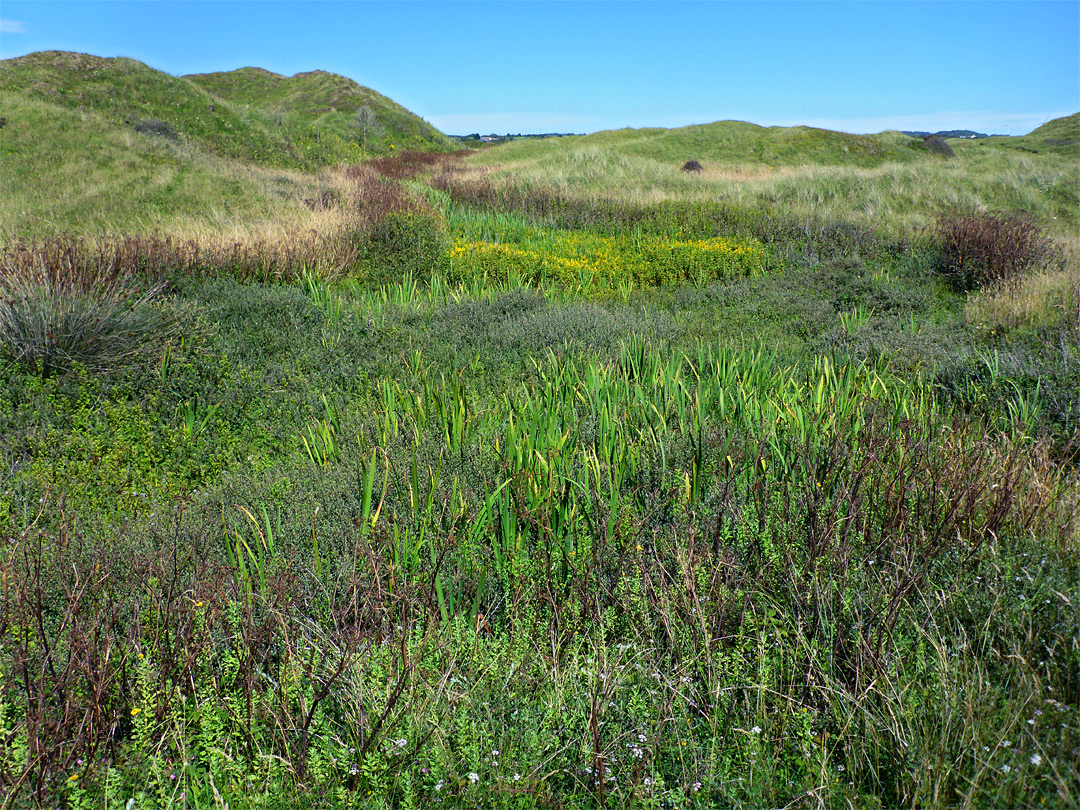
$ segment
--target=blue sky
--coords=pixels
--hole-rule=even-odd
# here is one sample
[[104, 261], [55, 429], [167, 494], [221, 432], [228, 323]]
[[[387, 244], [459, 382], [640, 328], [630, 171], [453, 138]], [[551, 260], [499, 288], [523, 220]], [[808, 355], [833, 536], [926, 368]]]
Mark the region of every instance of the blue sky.
[[103, 56], [128, 56], [175, 75], [258, 66], [286, 75], [318, 68], [342, 74], [389, 96], [448, 133], [586, 132], [624, 127], [675, 126], [734, 118], [768, 126], [804, 124], [861, 133], [895, 129], [971, 129], [993, 133], [1025, 134], [1047, 120], [1080, 111], [1080, 0], [1005, 2], [470, 2], [215, 2], [63, 2], [4, 0], [0, 7], [0, 58], [42, 50], [71, 50]]

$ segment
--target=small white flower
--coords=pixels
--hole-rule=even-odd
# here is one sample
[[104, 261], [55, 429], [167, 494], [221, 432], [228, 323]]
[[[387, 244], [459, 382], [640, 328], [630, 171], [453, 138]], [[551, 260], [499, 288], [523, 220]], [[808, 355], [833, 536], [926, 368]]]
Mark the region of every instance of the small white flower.
[[440, 792], [444, 785], [444, 781], [440, 779], [435, 786], [435, 790]]
[[1001, 768], [1002, 772], [1007, 774], [1011, 771], [1011, 767], [1007, 764], [1003, 764]]
[[1007, 740], [1003, 740], [1000, 744], [1002, 747], [1006, 747], [1007, 748], [1011, 746], [1011, 741]]
[[1037, 766], [1041, 764], [1042, 758], [1040, 754], [1036, 753], [1031, 756], [1029, 761], [1033, 765]]
[[407, 740], [403, 738], [395, 740], [395, 744], [400, 748], [404, 748], [407, 744]]
[[759, 726], [755, 725], [751, 730], [751, 733], [756, 734], [760, 734], [762, 730]]
[[521, 774], [519, 773], [515, 773], [513, 777], [513, 781], [518, 782], [521, 778]]
[[480, 778], [478, 774], [474, 772], [469, 772], [468, 777], [470, 783], [474, 784], [478, 783]]
[[638, 737], [639, 741], [643, 743], [647, 741], [647, 737], [643, 734], [639, 734]]

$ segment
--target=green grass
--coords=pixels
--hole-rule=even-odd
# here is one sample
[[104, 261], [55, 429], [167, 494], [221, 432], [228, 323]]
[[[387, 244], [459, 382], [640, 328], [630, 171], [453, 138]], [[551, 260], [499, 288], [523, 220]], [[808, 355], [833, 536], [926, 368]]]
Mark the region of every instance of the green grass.
[[0, 145], [0, 170], [5, 176], [5, 193], [0, 205], [0, 221], [4, 237], [39, 237], [63, 232], [93, 235], [104, 233], [145, 233], [160, 230], [176, 230], [181, 223], [202, 221], [206, 226], [231, 222], [281, 219], [300, 206], [295, 191], [283, 197], [274, 190], [312, 189], [317, 183], [282, 172], [269, 172], [201, 151], [190, 145], [132, 131], [92, 113], [77, 111], [8, 91], [0, 91], [7, 120]]
[[980, 145], [1003, 148], [1011, 148], [1033, 153], [1055, 153], [1075, 158], [1080, 157], [1080, 112], [1072, 115], [1049, 121], [1027, 135], [1014, 138], [990, 138], [980, 142]]
[[[188, 142], [220, 156], [267, 166], [311, 168], [333, 161], [306, 143], [296, 143], [264, 112], [241, 107], [212, 95], [186, 79], [174, 77], [128, 58], [107, 59], [65, 52], [43, 52], [4, 61], [0, 69], [0, 90], [84, 113], [94, 113], [118, 128], [137, 133], [140, 123], [159, 121], [166, 125], [171, 138]], [[357, 148], [354, 160], [362, 154]]]
[[[304, 122], [313, 122], [320, 134], [356, 141], [357, 137], [368, 151], [385, 153], [391, 150], [416, 149], [434, 150], [455, 148], [452, 141], [432, 126], [390, 99], [347, 78], [322, 71], [315, 71], [285, 77], [257, 68], [243, 68], [231, 72], [191, 75], [186, 78], [217, 96]], [[375, 116], [366, 126], [356, 119], [356, 113], [366, 106]]]
[[[513, 144], [473, 157], [517, 178], [490, 186], [451, 160], [429, 181], [390, 161], [335, 174], [261, 167], [158, 132], [127, 132], [108, 114], [7, 89], [3, 167], [17, 193], [3, 201], [5, 290], [34, 286], [36, 269], [112, 273], [123, 294], [97, 303], [163, 326], [155, 334], [124, 330], [115, 363], [83, 362], [45, 375], [6, 337], [0, 347], [0, 728], [0, 802], [6, 806], [347, 807], [909, 807], [1074, 806], [1080, 797], [1078, 485], [1074, 439], [1080, 430], [1080, 312], [1075, 245], [1063, 239], [1077, 215], [1070, 156], [959, 144], [955, 161], [919, 154], [892, 134], [862, 141], [815, 131], [776, 132], [725, 124], [696, 132], [781, 150], [807, 143], [807, 168], [746, 161], [687, 177], [675, 162], [686, 132], [597, 136], [598, 144]], [[933, 219], [949, 196], [1012, 210], [1026, 206], [1063, 249], [1010, 283], [959, 293], [943, 274], [942, 246], [914, 228]], [[115, 237], [30, 244], [23, 239], [63, 228]], [[272, 81], [286, 104], [291, 85], [244, 70], [233, 78]], [[155, 226], [189, 238], [147, 237]]]
[[[674, 199], [715, 200], [757, 212], [781, 211], [796, 218], [835, 218], [898, 232], [928, 226], [939, 212], [955, 207], [1028, 212], [1062, 236], [1074, 234], [1078, 226], [1080, 171], [1075, 154], [1058, 150], [1025, 151], [1018, 138], [1014, 149], [985, 141], [953, 141], [956, 158], [948, 161], [923, 150], [921, 142], [893, 132], [874, 136], [854, 136], [804, 128], [766, 129], [737, 122], [671, 130], [623, 130], [573, 138], [511, 142], [474, 155], [468, 162], [491, 173], [484, 176], [528, 190], [555, 189], [567, 195], [592, 200], [603, 198], [645, 203]], [[697, 158], [706, 166], [702, 173], [681, 172], [683, 162]]]
[[[279, 223], [263, 230], [307, 231], [313, 226], [306, 210], [339, 183], [320, 169], [358, 163], [376, 154], [409, 148], [448, 149], [448, 139], [392, 101], [341, 77], [321, 73], [280, 80], [288, 90], [283, 95], [263, 86], [245, 93], [224, 79], [235, 74], [213, 74], [197, 78], [206, 85], [234, 92], [241, 100], [232, 101], [209, 92], [193, 78], [174, 77], [130, 59], [108, 59], [66, 52], [42, 52], [0, 62], [0, 97], [6, 122], [0, 147], [0, 170], [6, 182], [0, 207], [0, 238], [38, 238], [66, 232], [94, 236], [104, 233], [143, 234], [161, 231], [180, 236], [258, 230], [262, 223]], [[352, 102], [366, 104], [375, 110], [379, 137], [366, 138], [355, 124]], [[322, 108], [326, 99], [337, 111]], [[324, 231], [325, 221], [313, 224]]]
[[612, 151], [622, 156], [654, 160], [680, 168], [687, 160], [696, 159], [705, 164], [806, 165], [851, 165], [870, 168], [888, 162], [910, 162], [925, 154], [921, 141], [894, 132], [873, 136], [854, 135], [807, 127], [762, 127], [745, 122], [726, 121], [672, 129], [631, 129], [608, 131], [582, 136], [537, 141], [525, 140], [514, 141], [475, 159], [479, 164], [493, 161], [538, 159], [571, 148], [574, 152]]

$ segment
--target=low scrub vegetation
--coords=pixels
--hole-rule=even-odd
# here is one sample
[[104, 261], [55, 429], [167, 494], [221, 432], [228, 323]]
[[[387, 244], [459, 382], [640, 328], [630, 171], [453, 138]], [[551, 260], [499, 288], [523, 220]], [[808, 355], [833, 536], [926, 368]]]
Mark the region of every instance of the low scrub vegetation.
[[943, 257], [943, 273], [958, 290], [966, 292], [992, 284], [1016, 284], [1031, 269], [1042, 266], [1052, 256], [1052, 243], [1041, 226], [1030, 217], [1021, 213], [989, 214], [955, 212], [940, 216], [935, 227], [935, 234], [940, 244]]
[[260, 230], [5, 241], [1, 254], [0, 485], [0, 796], [5, 806], [488, 807], [1073, 806], [1080, 798], [1079, 525], [1080, 325], [1075, 256], [1051, 243], [1045, 222], [1016, 214], [949, 216], [928, 232], [873, 228], [826, 211], [815, 217], [701, 199], [624, 200], [472, 177], [459, 157], [406, 155], [303, 181], [304, 216]]
[[[519, 233], [514, 241], [492, 241], [469, 239], [466, 234], [458, 238], [448, 253], [446, 272], [450, 281], [464, 281], [473, 278], [516, 278], [535, 286], [554, 284], [572, 287], [585, 294], [598, 295], [627, 294], [638, 287], [670, 286], [689, 281], [704, 283], [718, 279], [764, 273], [767, 264], [765, 247], [755, 241], [718, 237], [706, 239], [655, 236], [639, 233], [610, 236], [577, 232], [573, 233], [532, 229]], [[471, 223], [467, 231], [483, 230], [482, 223]]]

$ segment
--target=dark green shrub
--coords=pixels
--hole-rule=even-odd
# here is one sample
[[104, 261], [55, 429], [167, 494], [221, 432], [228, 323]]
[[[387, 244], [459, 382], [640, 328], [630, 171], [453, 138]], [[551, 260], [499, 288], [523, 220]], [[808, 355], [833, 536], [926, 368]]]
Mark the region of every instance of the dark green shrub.
[[949, 212], [938, 218], [934, 231], [942, 255], [941, 272], [957, 291], [967, 292], [990, 284], [1016, 282], [1031, 268], [1048, 259], [1052, 255], [1053, 242], [1031, 216], [1019, 213], [994, 214], [967, 212]]
[[471, 299], [460, 302], [449, 302], [435, 310], [431, 315], [430, 326], [436, 342], [459, 349], [474, 348], [490, 340], [492, 333], [500, 330], [505, 323], [518, 321], [546, 308], [548, 303], [543, 293], [525, 288], [519, 288], [484, 299]]
[[449, 237], [444, 223], [433, 216], [411, 213], [390, 213], [376, 224], [366, 239], [359, 247], [361, 272], [370, 284], [379, 285], [399, 281], [408, 273], [418, 280], [428, 280], [442, 262], [449, 246]]
[[939, 135], [930, 135], [923, 139], [923, 145], [927, 150], [933, 154], [948, 158], [953, 158], [955, 154], [951, 147], [943, 137]]
[[698, 160], [688, 160], [682, 167], [682, 171], [687, 172], [701, 173], [704, 169], [703, 165]]
[[175, 129], [167, 122], [155, 119], [144, 119], [136, 121], [133, 125], [133, 129], [142, 134], [151, 135], [165, 138], [171, 140], [178, 140], [179, 136]]

